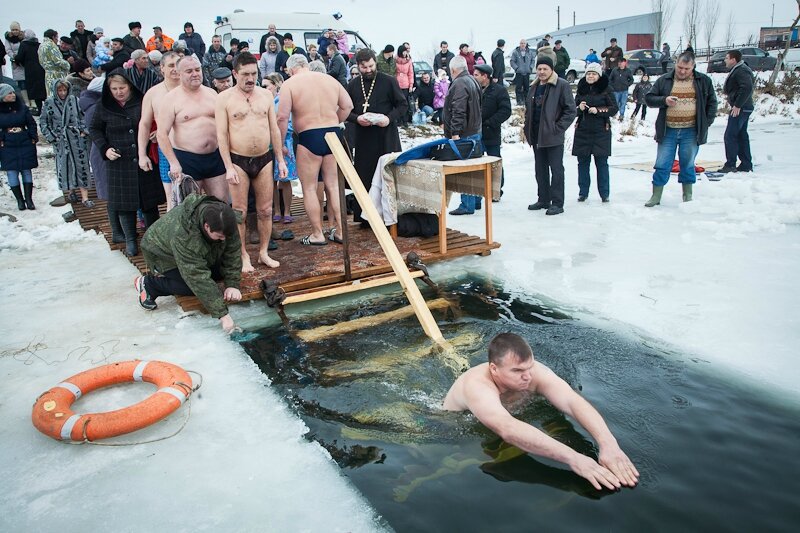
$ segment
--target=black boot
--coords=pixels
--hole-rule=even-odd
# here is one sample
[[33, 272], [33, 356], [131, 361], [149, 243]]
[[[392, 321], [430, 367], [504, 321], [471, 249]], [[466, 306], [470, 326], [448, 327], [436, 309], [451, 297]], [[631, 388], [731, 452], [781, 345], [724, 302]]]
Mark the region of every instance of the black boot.
[[17, 200], [18, 208], [21, 212], [27, 209], [26, 203], [25, 203], [21, 189], [19, 185], [15, 186], [11, 186], [11, 190]]
[[119, 211], [119, 218], [125, 238], [126, 248], [124, 252], [126, 256], [131, 257], [138, 255], [137, 238], [137, 216], [136, 211]]
[[117, 210], [113, 210], [109, 208], [107, 209], [110, 226], [112, 233], [112, 243], [117, 244], [125, 242], [125, 236], [121, 224], [120, 225], [119, 213]]
[[33, 184], [31, 183], [24, 183], [23, 185], [24, 189], [26, 206], [28, 210], [35, 210], [36, 208], [33, 202], [32, 198], [32, 194]]
[[143, 217], [145, 224], [145, 228], [148, 228], [161, 217], [158, 208], [156, 207], [146, 211], [144, 210], [142, 211]]

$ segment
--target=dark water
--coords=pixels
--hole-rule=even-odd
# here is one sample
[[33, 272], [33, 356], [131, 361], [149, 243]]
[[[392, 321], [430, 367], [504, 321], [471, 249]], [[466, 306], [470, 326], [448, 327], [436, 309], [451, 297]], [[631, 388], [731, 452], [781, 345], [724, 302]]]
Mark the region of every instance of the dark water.
[[[598, 408], [623, 448], [641, 472], [640, 486], [618, 492], [598, 491], [560, 464], [534, 458], [503, 443], [468, 415], [441, 412], [437, 409], [455, 376], [428, 342], [413, 318], [314, 343], [303, 343], [282, 328], [269, 328], [242, 345], [309, 425], [310, 437], [322, 443], [391, 527], [398, 531], [573, 531], [591, 528], [609, 531], [795, 531], [800, 517], [800, 411], [765, 400], [757, 392], [714, 376], [703, 361], [669, 353], [647, 341], [593, 328], [526, 297], [525, 301], [504, 292], [497, 283], [477, 277], [455, 281], [426, 297], [445, 296], [453, 302], [451, 310], [435, 313], [444, 334], [474, 364], [485, 361], [486, 345], [497, 332], [513, 331], [529, 339], [537, 359], [548, 365]], [[597, 456], [589, 434], [539, 399], [513, 413], [583, 453]], [[312, 317], [293, 318], [292, 325], [300, 330], [340, 322], [401, 306], [403, 299], [384, 298]]]

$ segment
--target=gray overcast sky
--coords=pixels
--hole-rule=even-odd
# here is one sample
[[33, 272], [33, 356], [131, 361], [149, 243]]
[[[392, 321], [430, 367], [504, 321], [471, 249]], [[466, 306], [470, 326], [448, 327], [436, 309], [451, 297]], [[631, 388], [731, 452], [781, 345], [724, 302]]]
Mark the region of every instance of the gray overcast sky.
[[[556, 29], [556, 5], [561, 5], [561, 28], [571, 26], [573, 10], [578, 24], [650, 12], [650, 0], [608, 2], [599, 0], [582, 0], [539, 2], [528, 0], [509, 0], [502, 2], [487, 0], [461, 0], [457, 2], [430, 0], [404, 0], [396, 2], [360, 0], [318, 1], [297, 0], [287, 3], [269, 3], [262, 0], [198, 0], [191, 2], [132, 2], [79, 3], [50, 0], [3, 0], [1, 27], [5, 30], [11, 20], [18, 20], [24, 28], [32, 28], [40, 38], [44, 30], [50, 27], [64, 34], [74, 29], [74, 19], [83, 19], [89, 28], [103, 26], [107, 35], [121, 36], [128, 32], [127, 23], [132, 20], [142, 21], [145, 38], [151, 35], [150, 27], [157, 24], [163, 26], [167, 34], [175, 38], [182, 30], [182, 24], [189, 19], [208, 44], [213, 30], [213, 20], [218, 15], [224, 15], [238, 8], [254, 12], [275, 11], [266, 5], [292, 6], [279, 11], [305, 11], [329, 14], [339, 10], [344, 16], [344, 20], [377, 49], [389, 42], [396, 46], [406, 40], [412, 43], [413, 56], [426, 58], [444, 38], [454, 47], [461, 42], [469, 42], [478, 50], [490, 53], [494, 48], [496, 39], [502, 36], [513, 48], [521, 37], [529, 37]], [[751, 32], [757, 35], [759, 27], [770, 25], [773, 1], [741, 0], [720, 0], [721, 9], [717, 31], [717, 40], [721, 42], [729, 11], [733, 9], [736, 22], [736, 41], [741, 43]], [[775, 25], [788, 25], [797, 14], [797, 0], [775, 0]], [[665, 40], [676, 44], [681, 33], [685, 0], [673, 0], [677, 7]], [[610, 12], [608, 5], [620, 8]]]

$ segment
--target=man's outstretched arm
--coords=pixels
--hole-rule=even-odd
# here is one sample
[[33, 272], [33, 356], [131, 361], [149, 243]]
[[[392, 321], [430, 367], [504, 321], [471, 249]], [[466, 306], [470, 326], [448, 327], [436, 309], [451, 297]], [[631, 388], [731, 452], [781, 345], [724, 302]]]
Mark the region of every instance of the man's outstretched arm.
[[552, 459], [566, 464], [577, 474], [586, 479], [599, 491], [603, 486], [613, 490], [620, 487], [620, 481], [613, 473], [590, 458], [557, 441], [534, 427], [513, 417], [502, 405], [496, 391], [483, 384], [475, 384], [466, 388], [465, 399], [469, 410], [485, 425], [505, 441], [527, 452]]
[[538, 363], [534, 373], [538, 392], [544, 396], [552, 404], [561, 411], [574, 419], [592, 435], [599, 447], [598, 463], [609, 470], [626, 486], [635, 486], [638, 481], [639, 473], [631, 461], [622, 450], [600, 414], [590, 403], [577, 393], [562, 379], [545, 366]]

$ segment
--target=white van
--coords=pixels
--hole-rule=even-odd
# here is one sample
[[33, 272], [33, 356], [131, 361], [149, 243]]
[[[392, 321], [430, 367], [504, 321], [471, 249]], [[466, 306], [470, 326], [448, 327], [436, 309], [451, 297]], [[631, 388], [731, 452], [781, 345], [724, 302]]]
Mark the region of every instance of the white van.
[[[782, 70], [789, 71], [800, 72], [800, 48], [790, 48], [787, 52], [783, 62]], [[777, 57], [778, 53], [783, 53], [783, 49], [770, 51], [770, 55]]]
[[291, 33], [296, 44], [307, 50], [309, 44], [316, 44], [323, 31], [329, 28], [344, 30], [348, 37], [350, 53], [354, 53], [357, 47], [371, 47], [368, 43], [354, 30], [333, 15], [323, 15], [319, 13], [307, 13], [303, 12], [287, 13], [264, 13], [246, 12], [237, 8], [233, 13], [216, 17], [214, 34], [222, 37], [222, 44], [225, 49], [229, 49], [230, 41], [233, 38], [248, 42], [250, 50], [256, 56], [260, 55], [259, 47], [262, 35], [266, 33], [269, 25], [274, 24], [279, 34]]

